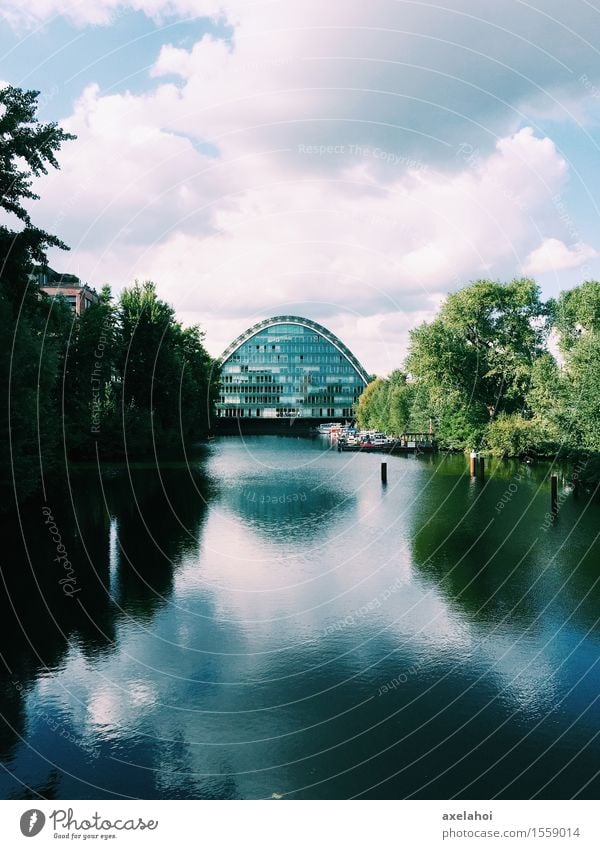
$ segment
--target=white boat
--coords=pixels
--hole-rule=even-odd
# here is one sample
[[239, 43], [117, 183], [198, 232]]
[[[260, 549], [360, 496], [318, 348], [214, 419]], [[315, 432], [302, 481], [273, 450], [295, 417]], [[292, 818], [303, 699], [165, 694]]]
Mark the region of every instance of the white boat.
[[331, 432], [340, 428], [342, 426], [336, 422], [331, 422], [329, 423], [323, 423], [318, 426], [318, 432], [323, 435], [330, 435]]
[[370, 443], [374, 445], [384, 445], [389, 443], [390, 441], [389, 437], [385, 434], [380, 432], [375, 432], [371, 434]]

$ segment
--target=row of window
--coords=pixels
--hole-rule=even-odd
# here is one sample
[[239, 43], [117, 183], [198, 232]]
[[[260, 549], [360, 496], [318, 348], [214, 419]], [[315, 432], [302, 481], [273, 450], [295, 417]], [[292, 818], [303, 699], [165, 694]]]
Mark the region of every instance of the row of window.
[[297, 407], [285, 407], [269, 408], [250, 407], [246, 408], [232, 408], [218, 409], [216, 414], [220, 417], [229, 418], [280, 418], [303, 417], [321, 418], [326, 417], [330, 418], [337, 417], [351, 418], [352, 414], [352, 408], [347, 407], [343, 408], [329, 407], [313, 408], [309, 410], [305, 410]]
[[309, 353], [319, 354], [330, 353], [337, 349], [329, 343], [325, 342], [321, 343], [309, 342], [296, 340], [293, 342], [286, 342], [274, 344], [270, 340], [263, 344], [257, 344], [253, 341], [241, 346], [236, 351], [236, 355], [249, 355], [257, 352], [272, 353], [300, 353], [304, 354]]
[[361, 387], [349, 386], [343, 381], [328, 378], [327, 381], [295, 381], [291, 380], [268, 384], [256, 384], [249, 382], [222, 383], [221, 389], [225, 393], [231, 394], [263, 392], [269, 394], [288, 394], [294, 392], [325, 394], [360, 394]]
[[252, 375], [248, 374], [248, 377], [241, 377], [239, 372], [232, 374], [223, 374], [221, 379], [222, 383], [227, 383], [231, 384], [234, 380], [234, 376], [237, 375], [235, 382], [240, 383], [249, 381], [251, 377], [258, 383], [264, 383], [268, 384], [273, 383], [273, 375], [269, 374], [257, 374], [253, 372]]
[[228, 362], [249, 364], [247, 363], [258, 364], [273, 365], [291, 362], [302, 362], [313, 363], [318, 365], [336, 363], [343, 363], [345, 358], [341, 354], [335, 353], [324, 353], [320, 354], [309, 351], [304, 352], [298, 351], [297, 352], [275, 353], [270, 352], [264, 353], [254, 352], [246, 354], [242, 353], [235, 353]]
[[321, 386], [329, 384], [337, 384], [357, 387], [362, 390], [363, 384], [357, 379], [355, 375], [341, 374], [334, 367], [326, 373], [313, 370], [305, 370], [301, 372], [296, 372], [290, 369], [282, 370], [270, 375], [264, 375], [256, 371], [242, 372], [230, 372], [222, 375], [221, 380], [222, 385], [242, 386], [246, 387], [251, 384], [270, 385], [278, 386], [287, 384]]
[[299, 403], [305, 406], [330, 403], [341, 404], [348, 404], [352, 405], [358, 398], [345, 395], [326, 394], [320, 395], [311, 395], [305, 398], [299, 397], [292, 392], [288, 396], [279, 394], [275, 395], [236, 395], [232, 396], [224, 395], [220, 395], [220, 403], [223, 404], [271, 404], [279, 402], [284, 402], [288, 399], [293, 399], [295, 403]]
[[[319, 373], [322, 363], [305, 365], [277, 365], [273, 366], [268, 369], [272, 374], [312, 374]], [[226, 364], [222, 369], [222, 374], [254, 374], [266, 371], [262, 360], [259, 367], [246, 365]], [[345, 374], [352, 375], [354, 380], [362, 385], [362, 381], [356, 374], [355, 370], [350, 365], [344, 364], [339, 365], [335, 364], [331, 365], [327, 364], [327, 374]]]

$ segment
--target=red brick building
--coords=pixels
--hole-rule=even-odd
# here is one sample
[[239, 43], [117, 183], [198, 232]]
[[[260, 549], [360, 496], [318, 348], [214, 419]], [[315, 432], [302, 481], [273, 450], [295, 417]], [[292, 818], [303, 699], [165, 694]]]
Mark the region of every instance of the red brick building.
[[61, 296], [65, 298], [74, 312], [79, 315], [92, 305], [99, 301], [99, 297], [96, 291], [87, 284], [81, 282], [79, 278], [74, 275], [65, 273], [61, 274], [48, 267], [40, 267], [31, 275], [42, 291], [52, 297]]

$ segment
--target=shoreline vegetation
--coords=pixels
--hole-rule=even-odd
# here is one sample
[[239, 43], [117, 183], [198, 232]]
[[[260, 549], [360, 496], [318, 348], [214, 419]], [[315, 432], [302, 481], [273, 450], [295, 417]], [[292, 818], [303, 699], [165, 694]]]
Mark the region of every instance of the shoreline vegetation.
[[545, 302], [535, 281], [524, 278], [505, 283], [487, 280], [474, 281], [447, 297], [435, 319], [412, 330], [404, 370], [397, 369], [388, 378], [375, 378], [361, 395], [356, 410], [358, 426], [394, 434], [432, 429], [439, 448], [447, 451], [478, 452], [499, 458], [565, 459], [577, 465], [577, 480], [584, 485], [596, 484], [600, 479], [600, 282], [588, 281]]
[[[109, 286], [103, 286], [98, 301], [76, 316], [65, 299], [44, 294], [33, 272], [48, 265], [48, 248], [69, 249], [59, 238], [36, 227], [30, 217], [33, 179], [58, 166], [56, 155], [63, 143], [76, 139], [54, 123], [41, 124], [36, 117], [38, 92], [7, 86], [0, 90], [0, 206], [4, 215], [0, 230], [0, 360], [3, 386], [2, 423], [0, 437], [0, 511], [44, 491], [44, 481], [74, 462], [171, 460], [208, 435], [210, 418], [218, 392], [219, 367], [204, 348], [204, 335], [198, 326], [185, 328], [176, 320], [174, 308], [159, 298], [153, 281], [135, 282], [114, 301]], [[394, 434], [434, 429], [439, 448], [458, 451], [477, 450], [501, 457], [563, 457], [580, 463], [582, 484], [600, 481], [600, 283], [591, 280], [544, 303], [534, 280], [520, 279], [505, 284], [481, 279], [448, 296], [435, 319], [412, 330], [404, 369], [371, 381], [358, 401], [356, 412], [358, 426]], [[548, 347], [550, 338], [558, 345], [558, 360]]]

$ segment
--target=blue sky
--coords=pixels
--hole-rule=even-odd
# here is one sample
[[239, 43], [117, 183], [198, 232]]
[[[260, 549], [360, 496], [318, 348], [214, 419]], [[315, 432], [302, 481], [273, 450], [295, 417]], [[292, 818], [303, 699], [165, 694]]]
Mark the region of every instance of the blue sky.
[[87, 84], [98, 83], [104, 94], [128, 90], [139, 93], [149, 88], [148, 73], [164, 43], [172, 43], [188, 49], [207, 32], [228, 36], [228, 27], [206, 18], [185, 18], [171, 17], [159, 23], [144, 14], [123, 7], [123, 12], [114, 15], [110, 25], [76, 25], [63, 16], [56, 16], [33, 27], [13, 29], [6, 20], [0, 23], [0, 52], [3, 78], [15, 85], [42, 91], [40, 117], [49, 120], [66, 117], [72, 112], [73, 103]]
[[71, 244], [70, 254], [52, 254], [53, 266], [79, 274], [94, 285], [110, 282], [116, 292], [136, 277], [152, 278], [186, 323], [202, 323], [211, 352], [217, 355], [233, 336], [260, 317], [294, 311], [326, 324], [352, 346], [369, 371], [385, 372], [401, 364], [410, 327], [433, 316], [444, 295], [473, 278], [535, 276], [547, 297], [600, 273], [599, 203], [600, 11], [593, 3], [508, 0], [496, 5], [482, 0], [335, 2], [326, 5], [310, 0], [86, 0], [4, 0], [0, 8], [0, 80], [40, 91], [40, 117], [59, 121], [79, 137], [61, 152], [61, 171], [41, 180], [33, 218]]

